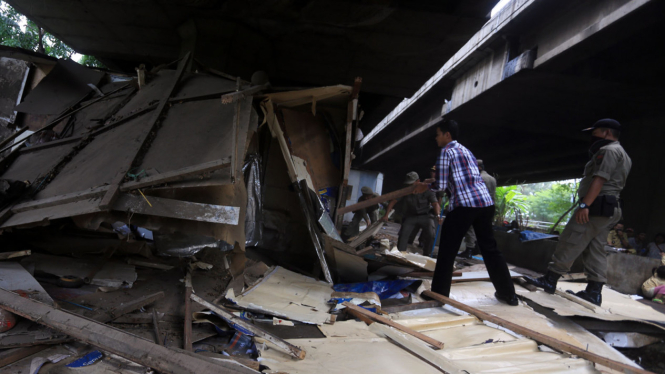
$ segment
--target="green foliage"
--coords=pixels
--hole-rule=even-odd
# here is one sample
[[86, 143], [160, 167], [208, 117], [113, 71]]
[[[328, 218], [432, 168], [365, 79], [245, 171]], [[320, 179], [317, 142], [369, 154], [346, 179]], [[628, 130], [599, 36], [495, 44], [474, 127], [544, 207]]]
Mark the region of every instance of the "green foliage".
[[496, 192], [496, 201], [495, 205], [496, 209], [495, 214], [495, 219], [498, 225], [507, 220], [511, 221], [517, 214], [525, 214], [529, 212], [527, 201], [527, 196], [522, 193], [520, 186], [515, 185], [513, 186], [509, 186], [497, 187]]
[[[565, 183], [553, 183], [547, 188], [542, 189], [528, 196], [527, 201], [529, 206], [530, 218], [537, 221], [556, 222], [564, 212], [570, 208], [576, 199], [577, 184], [573, 182]], [[573, 212], [569, 212], [567, 216], [561, 221], [565, 222], [569, 219]]]
[[[32, 21], [28, 20], [21, 14], [4, 1], [0, 1], [0, 44], [7, 46], [42, 52], [50, 56], [62, 59], [70, 59], [75, 52], [74, 50], [53, 35], [42, 29]], [[80, 62], [83, 65], [94, 67], [105, 67], [94, 56], [83, 56]], [[42, 43], [43, 51], [39, 50], [40, 32], [42, 35]], [[20, 28], [21, 23], [26, 23], [25, 29]]]
[[80, 64], [86, 66], [100, 68], [104, 68], [106, 67], [103, 63], [93, 56], [87, 55], [83, 55], [83, 56], [79, 61]]

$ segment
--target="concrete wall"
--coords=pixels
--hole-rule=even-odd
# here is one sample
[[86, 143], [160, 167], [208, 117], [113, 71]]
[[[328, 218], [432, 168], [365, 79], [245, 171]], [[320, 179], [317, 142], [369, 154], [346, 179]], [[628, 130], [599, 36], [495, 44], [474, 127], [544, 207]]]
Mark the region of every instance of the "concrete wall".
[[[495, 231], [495, 236], [498, 246], [509, 264], [542, 273], [547, 272], [547, 266], [556, 248], [557, 241], [551, 240], [543, 240], [528, 242], [520, 242], [518, 234], [510, 234], [505, 232]], [[653, 268], [661, 265], [659, 260], [621, 253], [610, 253], [607, 258], [608, 264], [608, 285], [617, 291], [628, 294], [641, 294], [641, 284], [651, 276]], [[583, 272], [583, 264], [580, 256], [574, 264], [570, 272]]]
[[[547, 272], [547, 267], [556, 248], [558, 242], [554, 240], [542, 240], [527, 242], [520, 241], [518, 234], [513, 234], [499, 231], [495, 231], [495, 236], [499, 249], [503, 254], [507, 262], [513, 265], [542, 273]], [[582, 272], [583, 268], [581, 258], [574, 263], [571, 272]]]

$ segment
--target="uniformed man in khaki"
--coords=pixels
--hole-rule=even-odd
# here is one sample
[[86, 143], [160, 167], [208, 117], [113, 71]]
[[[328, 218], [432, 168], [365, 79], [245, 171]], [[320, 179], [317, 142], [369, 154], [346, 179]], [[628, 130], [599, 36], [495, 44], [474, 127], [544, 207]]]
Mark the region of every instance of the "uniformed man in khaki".
[[[364, 219], [368, 227], [373, 223], [377, 222], [379, 218], [379, 205], [377, 204], [352, 212], [354, 213], [351, 223], [346, 228], [343, 235], [347, 238], [353, 237], [359, 234], [360, 230], [360, 222]], [[362, 196], [358, 199], [358, 203], [378, 196], [370, 187], [364, 186], [361, 189]]]
[[619, 201], [620, 194], [625, 184], [633, 162], [618, 141], [622, 126], [617, 121], [610, 119], [598, 120], [591, 128], [583, 130], [592, 132], [592, 144], [589, 151], [591, 158], [585, 167], [584, 176], [580, 183], [578, 195], [580, 199], [578, 208], [560, 236], [556, 250], [549, 265], [546, 275], [537, 279], [526, 277], [528, 282], [542, 288], [550, 294], [555, 293], [558, 279], [565, 273], [569, 272], [576, 258], [583, 255], [585, 274], [588, 281], [586, 289], [575, 294], [579, 297], [600, 306], [602, 302], [602, 289], [607, 280], [606, 276], [607, 264], [604, 246], [610, 229], [621, 219], [622, 213]]
[[[398, 200], [392, 200], [387, 207], [385, 215], [380, 219], [386, 223], [391, 210], [397, 205], [396, 209], [402, 217], [402, 221], [399, 233], [397, 247], [401, 251], [406, 251], [409, 238], [412, 232], [422, 229], [421, 237], [419, 239], [423, 244], [423, 255], [429, 256], [433, 248], [435, 232], [435, 225], [433, 217], [438, 217], [440, 212], [440, 207], [438, 204], [435, 193], [429, 189], [424, 192], [407, 195], [402, 197]], [[411, 172], [406, 175], [404, 186], [410, 186], [419, 181], [419, 175], [415, 172]]]

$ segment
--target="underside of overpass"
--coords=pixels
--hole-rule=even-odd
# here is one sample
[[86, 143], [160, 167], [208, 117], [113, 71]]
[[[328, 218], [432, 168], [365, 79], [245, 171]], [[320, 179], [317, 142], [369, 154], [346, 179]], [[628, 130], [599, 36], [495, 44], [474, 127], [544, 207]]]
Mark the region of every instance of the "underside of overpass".
[[[657, 47], [665, 42], [665, 25], [657, 21], [663, 13], [663, 3], [649, 2], [600, 30], [582, 30], [593, 35], [562, 51], [535, 68], [523, 69], [486, 89], [480, 87], [487, 78], [481, 68], [482, 59], [500, 61], [500, 77], [506, 62], [529, 50], [536, 52], [536, 65], [540, 56], [538, 40], [547, 41], [542, 35], [554, 24], [563, 22], [580, 9], [573, 3], [536, 2], [532, 4], [527, 19], [514, 20], [514, 24], [501, 30], [502, 34], [482, 50], [473, 51], [480, 56], [459, 71], [441, 80], [363, 145], [356, 167], [384, 172], [387, 191], [398, 188], [405, 173], [414, 170], [424, 177], [435, 162], [439, 151], [434, 140], [436, 124], [444, 117], [457, 120], [461, 126], [459, 141], [472, 150], [477, 157], [483, 159], [488, 170], [497, 177], [500, 184], [528, 183], [581, 177], [583, 167], [588, 159], [589, 137], [579, 131], [601, 118], [616, 118], [626, 127], [621, 139], [630, 155], [639, 155], [651, 133], [662, 138], [662, 131], [652, 119], [661, 116], [660, 109], [665, 98], [665, 74], [662, 68], [665, 51]], [[456, 104], [456, 89], [466, 90], [465, 85], [478, 86], [478, 92]], [[452, 98], [453, 108], [446, 113], [444, 101]]]
[[273, 86], [290, 87], [305, 87], [353, 83], [355, 77], [363, 77], [362, 102], [366, 114], [365, 123], [376, 123], [405, 97], [409, 97], [489, 19], [490, 11], [498, 0], [448, 1], [408, 0], [374, 0], [352, 1], [322, 0], [171, 0], [113, 1], [9, 0], [10, 5], [81, 53], [95, 56], [112, 69], [133, 73], [135, 67], [142, 63], [149, 67], [170, 62], [183, 55], [186, 50], [194, 50], [194, 58], [203, 65], [248, 80], [254, 72], [262, 70], [267, 72]]

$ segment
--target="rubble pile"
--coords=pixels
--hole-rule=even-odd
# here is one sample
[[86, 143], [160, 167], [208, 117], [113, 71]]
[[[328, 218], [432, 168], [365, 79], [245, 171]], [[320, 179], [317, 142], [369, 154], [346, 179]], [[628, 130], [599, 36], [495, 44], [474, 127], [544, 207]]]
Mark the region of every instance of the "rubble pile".
[[[138, 77], [125, 77], [58, 62], [49, 75], [31, 89], [16, 110], [25, 114], [15, 125], [32, 136], [4, 141], [0, 186], [0, 373], [236, 373], [441, 372], [574, 372], [587, 373], [642, 370], [602, 340], [563, 316], [578, 315], [607, 322], [632, 321], [661, 332], [665, 318], [630, 299], [633, 312], [614, 306], [590, 309], [572, 299], [521, 288], [523, 303], [514, 310], [496, 301], [482, 261], [459, 258], [451, 299], [428, 292], [437, 259], [395, 249], [395, 223], [377, 222], [345, 242], [340, 236], [342, 214], [350, 193], [349, 174], [359, 113], [360, 79], [351, 86], [335, 86], [297, 90], [274, 87], [266, 80], [249, 82], [201, 67], [187, 54], [174, 65], [139, 72]], [[512, 269], [511, 275], [519, 282], [524, 269]], [[549, 308], [547, 313], [533, 309], [536, 304]]]

